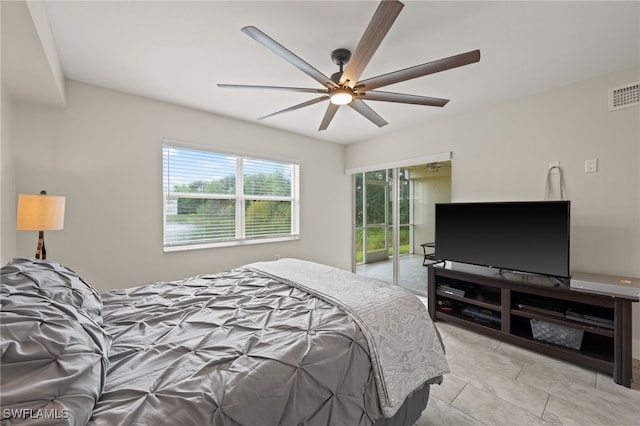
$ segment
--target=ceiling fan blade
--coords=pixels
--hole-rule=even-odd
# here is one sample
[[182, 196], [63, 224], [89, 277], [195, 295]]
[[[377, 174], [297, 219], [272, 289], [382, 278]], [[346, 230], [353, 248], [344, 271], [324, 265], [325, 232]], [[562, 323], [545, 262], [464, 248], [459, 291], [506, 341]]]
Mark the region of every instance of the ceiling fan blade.
[[317, 93], [327, 93], [327, 89], [300, 88], [296, 87], [271, 86], [251, 85], [225, 84], [217, 84], [217, 86], [223, 88], [246, 89], [264, 89], [271, 90], [290, 91], [294, 92]]
[[405, 81], [446, 70], [474, 63], [480, 61], [480, 51], [476, 50], [422, 64], [382, 75], [358, 82], [355, 88], [362, 91], [366, 91], [400, 82]]
[[379, 101], [403, 103], [419, 105], [443, 107], [449, 102], [449, 99], [422, 96], [398, 93], [378, 91], [368, 91], [357, 96], [361, 99], [369, 101]]
[[342, 86], [348, 81], [348, 85], [353, 88], [389, 30], [402, 9], [404, 4], [396, 0], [382, 0], [379, 5], [357, 46], [340, 79], [340, 85]]
[[375, 124], [379, 127], [382, 127], [388, 124], [387, 122], [372, 109], [362, 101], [358, 99], [355, 99], [350, 103], [348, 105]]
[[332, 87], [336, 88], [338, 86], [331, 79], [300, 58], [280, 44], [265, 34], [257, 28], [252, 26], [248, 26], [241, 29], [243, 32], [296, 67], [320, 83], [327, 87]]
[[303, 108], [317, 103], [325, 100], [329, 99], [329, 95], [325, 95], [293, 106], [258, 118], [258, 120], [262, 120], [273, 116]]
[[318, 130], [320, 131], [325, 130], [327, 129], [330, 123], [338, 110], [340, 105], [336, 105], [330, 102], [325, 113], [324, 117]]

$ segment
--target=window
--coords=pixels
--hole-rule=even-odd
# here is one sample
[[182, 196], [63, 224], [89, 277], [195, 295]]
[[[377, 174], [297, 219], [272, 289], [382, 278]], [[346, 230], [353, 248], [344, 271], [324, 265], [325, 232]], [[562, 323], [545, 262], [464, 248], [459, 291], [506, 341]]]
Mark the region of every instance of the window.
[[166, 251], [291, 239], [299, 238], [299, 168], [297, 164], [223, 153], [164, 143], [163, 150], [164, 246]]

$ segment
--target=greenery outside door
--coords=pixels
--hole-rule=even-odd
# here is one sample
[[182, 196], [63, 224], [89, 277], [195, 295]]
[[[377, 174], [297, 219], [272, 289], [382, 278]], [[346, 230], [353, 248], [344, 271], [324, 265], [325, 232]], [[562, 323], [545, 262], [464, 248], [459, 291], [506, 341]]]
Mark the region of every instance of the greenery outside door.
[[[393, 256], [394, 204], [394, 186], [393, 177], [394, 169], [384, 169], [364, 173], [360, 173], [355, 176], [355, 237], [356, 247], [355, 260], [356, 264], [370, 263], [388, 259]], [[398, 212], [399, 254], [412, 253], [412, 208], [411, 183], [406, 169], [397, 169], [399, 183], [397, 191], [399, 195], [398, 200]]]
[[379, 172], [372, 172], [365, 174], [364, 201], [365, 199], [364, 214], [364, 246], [363, 263], [370, 263], [388, 259], [389, 245], [389, 230], [388, 226], [390, 213], [389, 209], [390, 191], [384, 171]]

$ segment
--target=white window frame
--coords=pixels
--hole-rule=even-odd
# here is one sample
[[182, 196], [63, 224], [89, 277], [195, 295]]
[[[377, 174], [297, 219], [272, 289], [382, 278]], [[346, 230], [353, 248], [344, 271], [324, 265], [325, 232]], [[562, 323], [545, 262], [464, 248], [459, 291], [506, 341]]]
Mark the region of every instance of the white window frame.
[[[299, 162], [295, 160], [219, 149], [204, 145], [170, 139], [163, 139], [162, 148], [162, 175], [163, 247], [164, 252], [170, 252], [232, 246], [300, 240], [300, 191]], [[235, 194], [213, 194], [165, 192], [164, 187], [164, 151], [164, 147], [184, 148], [192, 150], [232, 156], [236, 157], [236, 183]], [[206, 242], [196, 242], [167, 245], [165, 241], [167, 220], [167, 214], [166, 209], [167, 197], [183, 196], [187, 198], [198, 198], [224, 200], [235, 200], [236, 205], [235, 212], [235, 238]], [[291, 196], [268, 196], [244, 195], [243, 159], [270, 161], [286, 163], [292, 167]], [[245, 204], [247, 200], [286, 201], [291, 203], [291, 234], [276, 236], [257, 236], [247, 237], [245, 227]]]

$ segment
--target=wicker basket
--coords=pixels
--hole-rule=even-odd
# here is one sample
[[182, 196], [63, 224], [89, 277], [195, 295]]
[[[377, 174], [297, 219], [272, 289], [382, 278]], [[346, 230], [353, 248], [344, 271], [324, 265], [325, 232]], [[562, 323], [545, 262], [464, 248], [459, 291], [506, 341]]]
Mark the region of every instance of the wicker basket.
[[584, 332], [585, 331], [547, 322], [541, 320], [531, 319], [531, 326], [534, 339], [559, 345], [571, 348], [576, 350], [580, 350]]

